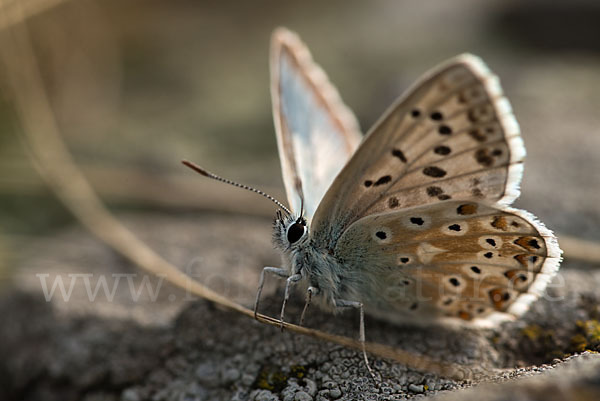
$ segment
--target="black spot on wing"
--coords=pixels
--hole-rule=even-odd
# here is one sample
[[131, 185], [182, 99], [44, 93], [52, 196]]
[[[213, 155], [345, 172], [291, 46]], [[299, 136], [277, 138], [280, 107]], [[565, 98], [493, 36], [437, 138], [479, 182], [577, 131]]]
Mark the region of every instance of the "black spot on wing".
[[424, 220], [420, 217], [411, 217], [410, 220], [411, 223], [420, 226], [424, 224]]
[[440, 125], [440, 127], [438, 129], [439, 134], [444, 135], [448, 135], [452, 134], [452, 128], [447, 125]]
[[393, 149], [392, 151], [392, 155], [400, 160], [404, 163], [408, 162], [403, 152], [399, 149]]
[[453, 231], [460, 232], [461, 230], [461, 226], [458, 224], [453, 224], [449, 226], [448, 225], [448, 229]]
[[475, 158], [477, 162], [481, 165], [485, 167], [489, 167], [493, 165], [494, 164], [494, 160], [492, 156], [489, 153], [488, 149], [482, 148], [483, 149], [478, 149], [475, 153]]
[[443, 145], [441, 145], [434, 148], [434, 153], [438, 154], [439, 155], [447, 155], [451, 153], [451, 148], [447, 146]]
[[390, 175], [386, 175], [381, 177], [374, 183], [374, 186], [377, 186], [381, 185], [386, 184], [392, 181], [392, 177]]
[[431, 112], [430, 118], [435, 121], [439, 121], [443, 120], [443, 114], [441, 112], [437, 111], [436, 111], [432, 113]]
[[443, 189], [437, 186], [429, 186], [431, 187], [427, 187], [426, 191], [429, 196], [431, 197], [435, 197], [440, 195], [443, 194]]
[[436, 166], [428, 166], [423, 169], [423, 174], [432, 177], [439, 178], [444, 177], [447, 173], [446, 171]]

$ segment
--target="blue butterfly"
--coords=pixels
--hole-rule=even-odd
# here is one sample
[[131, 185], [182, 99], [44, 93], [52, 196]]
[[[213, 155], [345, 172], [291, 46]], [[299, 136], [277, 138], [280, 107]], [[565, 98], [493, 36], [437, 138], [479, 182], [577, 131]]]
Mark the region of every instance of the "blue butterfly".
[[335, 312], [352, 307], [360, 311], [360, 342], [365, 342], [364, 312], [394, 322], [404, 321], [434, 323], [444, 322], [489, 326], [520, 316], [542, 292], [559, 267], [561, 251], [554, 235], [530, 213], [508, 207], [518, 196], [525, 150], [515, 118], [496, 77], [479, 58], [467, 53], [445, 62], [422, 77], [406, 94], [396, 101], [363, 138], [354, 114], [343, 104], [338, 93], [297, 35], [281, 27], [273, 33], [271, 48], [271, 90], [275, 128], [284, 181], [290, 209], [260, 191], [224, 179], [186, 162], [204, 175], [258, 192], [273, 200], [279, 207], [274, 225], [274, 243], [283, 254], [283, 267], [265, 267], [261, 275], [255, 306], [257, 312], [266, 272], [287, 279], [280, 318], [282, 323], [291, 286], [302, 285], [308, 298], [302, 316], [313, 298], [322, 308]]

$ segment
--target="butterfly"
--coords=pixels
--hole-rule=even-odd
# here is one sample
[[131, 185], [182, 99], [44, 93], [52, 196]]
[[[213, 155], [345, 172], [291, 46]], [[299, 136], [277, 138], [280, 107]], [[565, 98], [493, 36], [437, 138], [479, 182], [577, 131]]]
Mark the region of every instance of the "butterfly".
[[189, 165], [205, 175], [261, 193], [277, 203], [280, 208], [274, 222], [274, 243], [283, 255], [282, 267], [265, 267], [261, 275], [255, 306], [256, 313], [267, 272], [287, 279], [280, 318], [282, 322], [291, 286], [302, 285], [308, 298], [300, 322], [312, 300], [331, 312], [354, 308], [360, 311], [360, 342], [365, 342], [364, 313], [393, 322], [447, 322], [489, 327], [522, 315], [533, 301], [540, 296], [559, 267], [561, 251], [553, 233], [528, 212], [508, 207], [519, 195], [525, 149], [515, 117], [496, 77], [476, 55], [464, 54], [447, 61], [427, 73], [387, 110], [363, 138], [355, 117], [297, 35], [281, 27], [273, 33], [271, 47], [271, 92], [277, 141], [289, 209], [263, 192], [215, 176], [196, 166]]

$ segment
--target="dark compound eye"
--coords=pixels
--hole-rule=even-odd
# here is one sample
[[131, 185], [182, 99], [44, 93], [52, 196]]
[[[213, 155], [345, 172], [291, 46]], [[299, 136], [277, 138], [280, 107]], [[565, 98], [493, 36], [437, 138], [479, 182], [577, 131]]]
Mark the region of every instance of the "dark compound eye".
[[288, 228], [287, 237], [288, 241], [292, 244], [298, 241], [304, 234], [306, 227], [302, 224], [297, 222], [293, 224]]

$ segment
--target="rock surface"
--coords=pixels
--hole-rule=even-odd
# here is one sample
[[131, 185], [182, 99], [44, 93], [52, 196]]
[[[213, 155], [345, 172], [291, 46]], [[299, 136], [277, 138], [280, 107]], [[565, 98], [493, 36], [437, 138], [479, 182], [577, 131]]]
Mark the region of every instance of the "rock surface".
[[[596, 350], [600, 344], [600, 329], [598, 304], [600, 271], [567, 261], [547, 298], [539, 300], [520, 322], [504, 324], [498, 331], [398, 326], [367, 318], [366, 325], [369, 340], [417, 352], [439, 359], [491, 369], [505, 369], [491, 380], [497, 384], [459, 383], [392, 362], [372, 358], [372, 365], [383, 379], [379, 384], [370, 378], [358, 352], [343, 347], [280, 331], [202, 300], [186, 300], [185, 292], [146, 278], [127, 263], [76, 227], [57, 234], [53, 239], [31, 244], [29, 255], [22, 260], [10, 291], [0, 301], [3, 328], [0, 332], [1, 373], [0, 394], [1, 399], [88, 400], [217, 400], [236, 399], [267, 400], [400, 399], [438, 395], [444, 399], [544, 399], [549, 394], [562, 399], [578, 399], [583, 394], [600, 394], [596, 379], [600, 373], [600, 357], [593, 353], [566, 357], [587, 350]], [[205, 282], [246, 304], [252, 299], [261, 266], [278, 262], [268, 243], [270, 225], [267, 220], [240, 216], [193, 215], [185, 217], [136, 214], [121, 216], [128, 226], [142, 235], [149, 245], [172, 261]], [[358, 318], [353, 312], [335, 317], [311, 308], [306, 325], [334, 333], [357, 336]], [[68, 291], [70, 278], [76, 277], [70, 300], [65, 302], [58, 289], [47, 303], [38, 273], [48, 274], [47, 288], [51, 288], [53, 277], [62, 277]], [[263, 312], [276, 316], [281, 300], [281, 285], [272, 284], [263, 303]], [[89, 288], [94, 289], [103, 275], [114, 293], [111, 301], [102, 288], [90, 302], [84, 278], [89, 277]], [[292, 322], [299, 318], [303, 297], [294, 296], [287, 313]], [[521, 380], [522, 375], [535, 378]]]

